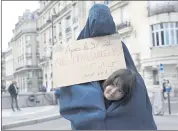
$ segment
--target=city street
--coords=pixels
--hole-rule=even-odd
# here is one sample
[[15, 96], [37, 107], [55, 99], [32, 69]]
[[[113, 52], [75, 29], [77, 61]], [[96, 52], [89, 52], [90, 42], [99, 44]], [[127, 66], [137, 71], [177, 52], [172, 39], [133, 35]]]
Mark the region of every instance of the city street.
[[[63, 118], [61, 118], [59, 119], [54, 120], [47, 122], [42, 123], [26, 126], [19, 127], [17, 128], [13, 128], [9, 130], [28, 130], [26, 129], [31, 130], [71, 130], [69, 121]], [[177, 129], [178, 131], [178, 116], [169, 116], [165, 115], [167, 116], [155, 116], [155, 120], [158, 128], [160, 130], [175, 130]]]
[[[59, 106], [55, 105], [57, 106], [36, 107], [30, 108], [25, 108], [20, 112], [12, 112], [11, 109], [9, 109], [3, 110], [2, 115], [2, 120], [3, 124], [5, 124], [19, 121], [28, 120], [35, 118], [46, 116], [48, 116], [59, 113]], [[178, 103], [177, 99], [171, 101], [171, 115], [168, 115], [168, 106], [166, 100], [164, 105], [165, 115], [163, 116], [154, 116], [158, 129], [163, 130], [169, 130], [167, 129], [173, 130], [178, 129]], [[14, 127], [7, 130], [68, 130], [70, 129], [70, 125], [69, 121], [63, 118], [54, 119], [56, 120], [51, 120], [40, 123], [29, 125], [17, 127]]]
[[[1, 127], [5, 130], [71, 130], [70, 123], [60, 115], [60, 102], [61, 104], [61, 114], [65, 113], [70, 116], [73, 122], [81, 124], [86, 127], [83, 123], [89, 119], [93, 127], [100, 128], [94, 120], [100, 121], [100, 118], [109, 123], [106, 127], [112, 126], [114, 129], [121, 128], [121, 126], [133, 128], [141, 125], [145, 128], [149, 128], [154, 121], [149, 117], [153, 114], [163, 114], [163, 116], [154, 116], [155, 121], [159, 130], [178, 130], [178, 16], [178, 1], [164, 1], [160, 2], [150, 1], [94, 1], [45, 1], [2, 1], [2, 38], [1, 83]], [[133, 78], [120, 72], [113, 72], [122, 68], [130, 70]], [[117, 100], [111, 107], [107, 109], [107, 102], [103, 97], [109, 100], [108, 103]], [[124, 105], [128, 97], [132, 101], [125, 106], [122, 105], [122, 101]], [[104, 84], [95, 81], [104, 80]], [[58, 90], [62, 87], [66, 87], [66, 90]], [[147, 90], [148, 96], [145, 97], [145, 90]], [[14, 110], [13, 105], [13, 103], [18, 108]], [[108, 99], [107, 94], [112, 97]], [[111, 88], [107, 92], [107, 87]], [[100, 87], [104, 90], [102, 93]], [[113, 120], [108, 119], [110, 116]], [[118, 106], [122, 106], [120, 110]], [[152, 106], [151, 111], [150, 101]], [[114, 90], [115, 87], [119, 89]], [[116, 116], [116, 119], [112, 117]]]

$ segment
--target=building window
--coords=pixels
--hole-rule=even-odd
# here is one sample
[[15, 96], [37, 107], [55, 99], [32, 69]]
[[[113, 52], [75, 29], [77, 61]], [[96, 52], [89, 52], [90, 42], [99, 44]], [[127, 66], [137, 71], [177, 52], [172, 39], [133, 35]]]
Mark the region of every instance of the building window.
[[153, 84], [155, 85], [159, 85], [159, 80], [158, 71], [157, 70], [153, 70]]
[[62, 35], [62, 31], [61, 22], [59, 22], [59, 39], [60, 39]]
[[26, 44], [29, 44], [30, 42], [30, 36], [26, 36], [25, 40], [26, 38]]
[[151, 26], [152, 30], [152, 37], [153, 47], [163, 46], [174, 45], [178, 45], [178, 22], [171, 22], [169, 23], [164, 23], [156, 24]]
[[53, 9], [53, 15], [57, 14], [56, 13], [56, 11], [54, 7]]
[[51, 30], [53, 29], [49, 28], [49, 39], [50, 39], [52, 35]]
[[61, 23], [60, 21], [59, 24], [59, 32], [62, 32]]
[[61, 8], [60, 3], [58, 5], [58, 12], [60, 12]]
[[50, 10], [48, 13], [48, 18], [49, 20], [51, 15], [50, 14]]
[[26, 48], [26, 52], [27, 54], [31, 54], [32, 52], [31, 47], [27, 47], [29, 48]]
[[128, 10], [128, 6], [124, 6], [120, 8], [121, 14], [121, 23], [123, 23], [129, 21], [129, 15]]
[[27, 59], [27, 65], [32, 65], [32, 63], [31, 59]]
[[45, 16], [43, 16], [43, 24], [47, 23], [46, 22]]
[[46, 80], [46, 86], [47, 88], [47, 84], [48, 84]]
[[45, 74], [45, 78], [47, 78], [47, 74]]
[[66, 19], [66, 28], [70, 27], [71, 25], [71, 16], [68, 16]]
[[105, 0], [104, 3], [105, 4], [107, 5], [113, 1], [109, 0]]
[[44, 33], [44, 43], [46, 43], [46, 33]]
[[79, 28], [77, 27], [75, 28], [74, 29], [74, 39], [76, 40], [80, 32], [79, 33]]
[[73, 16], [76, 17], [78, 16], [78, 4], [76, 3], [73, 7]]
[[55, 43], [56, 35], [56, 26], [54, 26], [53, 29], [54, 41]]
[[51, 73], [51, 79], [53, 77], [53, 73]]

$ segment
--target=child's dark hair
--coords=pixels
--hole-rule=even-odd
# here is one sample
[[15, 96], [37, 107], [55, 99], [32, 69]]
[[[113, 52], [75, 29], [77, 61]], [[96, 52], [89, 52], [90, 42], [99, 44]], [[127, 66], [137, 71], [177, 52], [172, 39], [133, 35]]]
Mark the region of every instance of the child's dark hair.
[[135, 72], [131, 71], [127, 69], [120, 69], [116, 71], [112, 74], [111, 75], [107, 80], [106, 79], [103, 85], [104, 90], [108, 85], [115, 85], [116, 87], [120, 86], [123, 90], [124, 95], [125, 94], [123, 98], [121, 100], [121, 104], [124, 105], [128, 103], [131, 99], [133, 92], [133, 90], [136, 86], [136, 76]]

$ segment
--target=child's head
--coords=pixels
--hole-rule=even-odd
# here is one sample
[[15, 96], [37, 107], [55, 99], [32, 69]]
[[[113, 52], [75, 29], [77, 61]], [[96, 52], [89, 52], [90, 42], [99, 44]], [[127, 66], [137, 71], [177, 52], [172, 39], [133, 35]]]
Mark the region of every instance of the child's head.
[[105, 95], [106, 99], [111, 100], [115, 100], [113, 101], [119, 100], [123, 100], [124, 103], [126, 103], [130, 100], [132, 95], [133, 89], [135, 86], [136, 81], [135, 76], [135, 74], [132, 74], [134, 73], [126, 69], [121, 69], [116, 71], [106, 80], [105, 81], [103, 86], [104, 88], [104, 97]]

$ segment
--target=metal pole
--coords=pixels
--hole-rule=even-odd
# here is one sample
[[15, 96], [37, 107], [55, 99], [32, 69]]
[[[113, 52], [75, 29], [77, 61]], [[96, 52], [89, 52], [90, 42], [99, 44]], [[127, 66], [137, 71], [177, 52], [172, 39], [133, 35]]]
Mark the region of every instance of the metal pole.
[[171, 110], [170, 101], [170, 93], [168, 91], [167, 96], [168, 94], [168, 103], [169, 115], [171, 114]]

